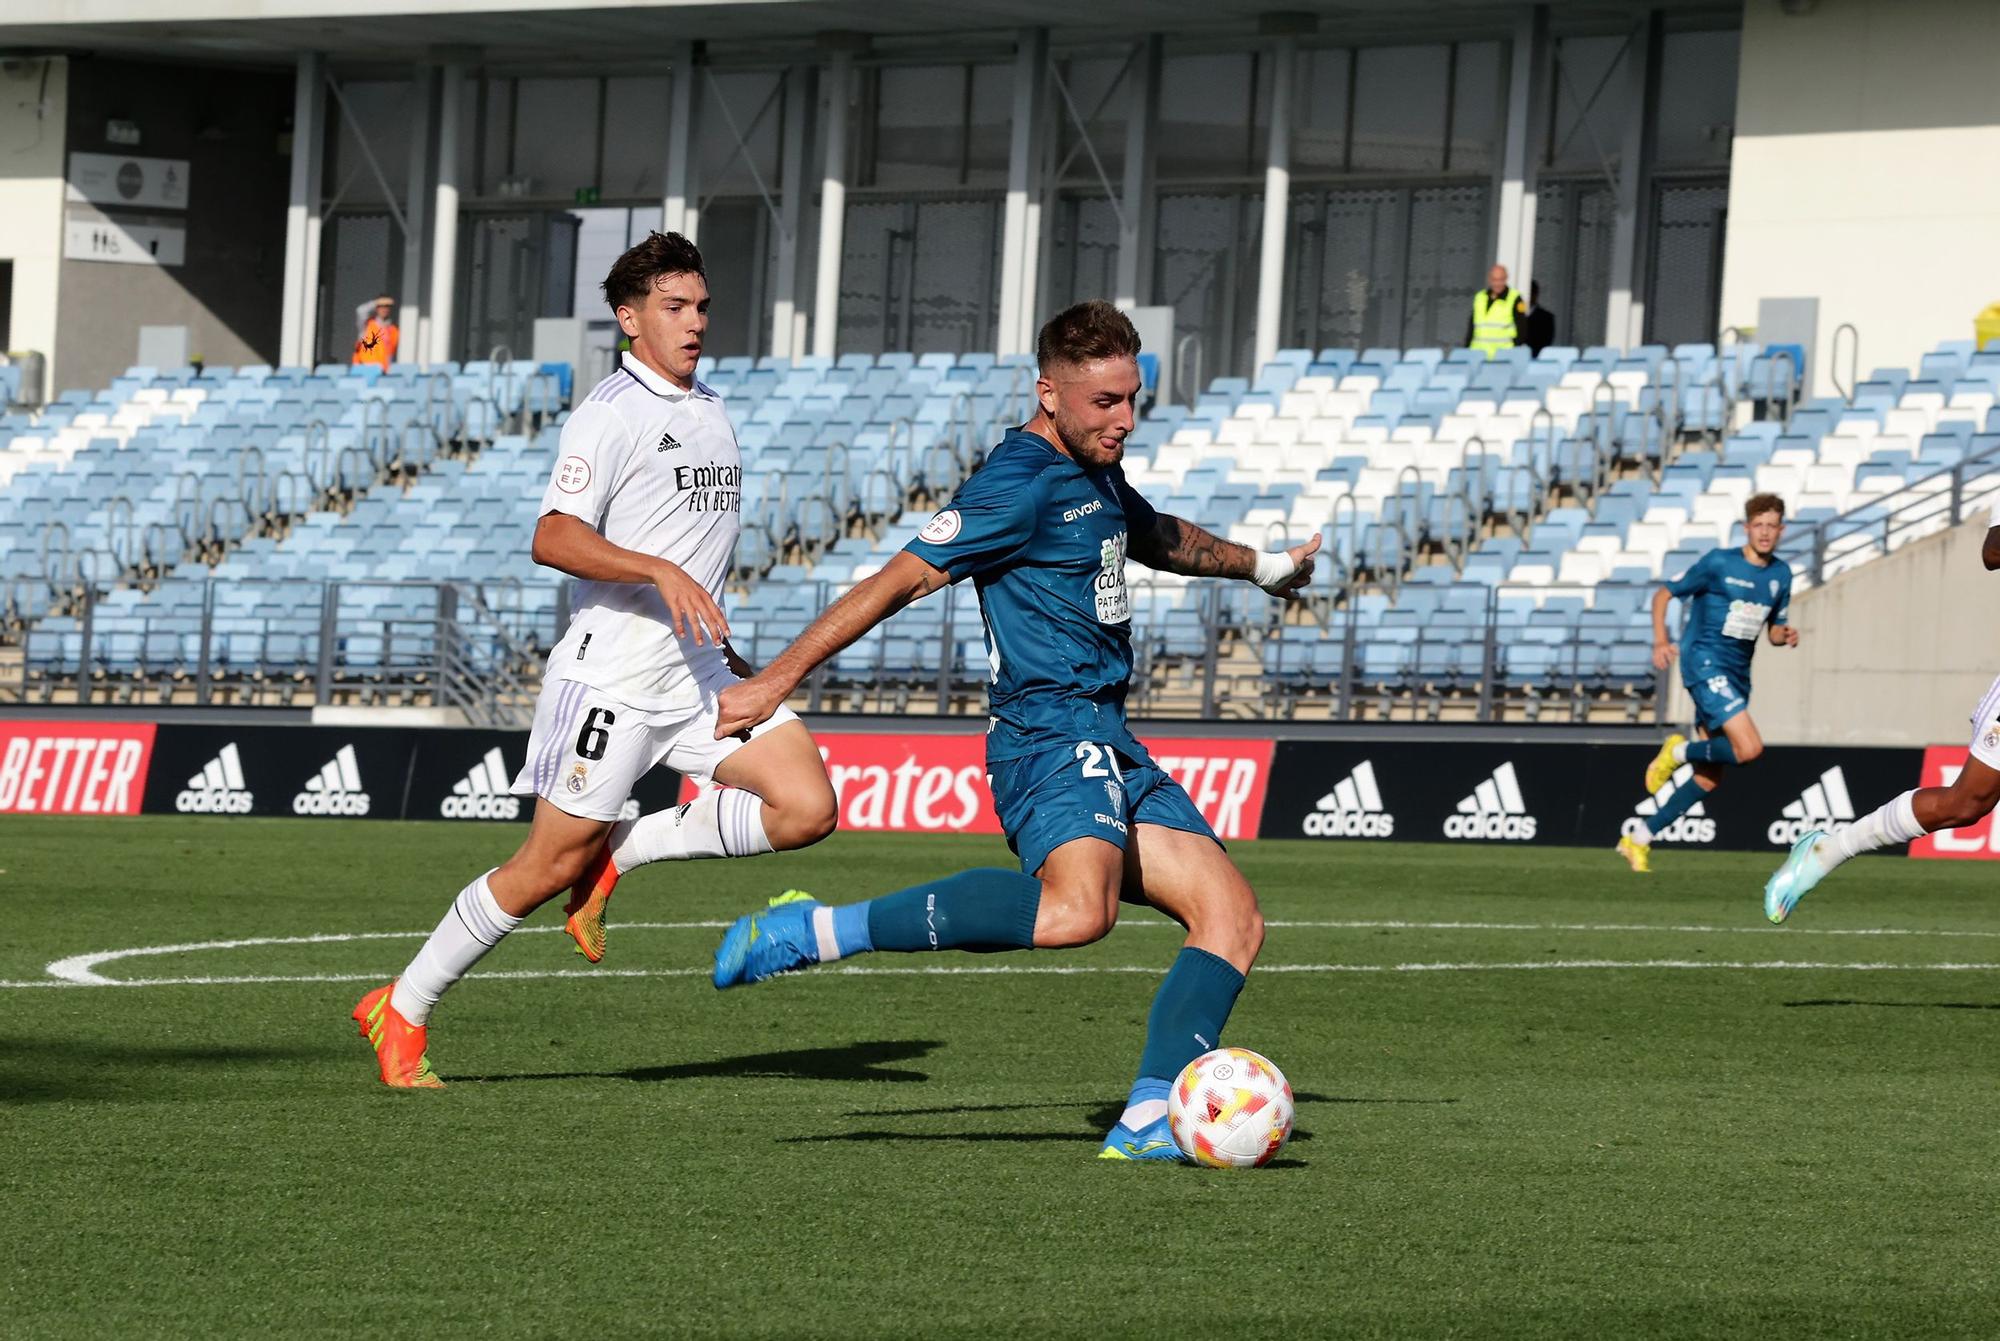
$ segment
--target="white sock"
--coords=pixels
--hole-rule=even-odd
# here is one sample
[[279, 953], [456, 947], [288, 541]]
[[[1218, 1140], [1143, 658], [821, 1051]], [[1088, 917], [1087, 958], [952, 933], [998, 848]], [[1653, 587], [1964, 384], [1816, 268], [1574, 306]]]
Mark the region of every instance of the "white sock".
[[1672, 746], [1671, 757], [1676, 765], [1685, 764], [1688, 743], [1685, 739]]
[[752, 792], [727, 788], [709, 792], [686, 804], [614, 826], [609, 839], [613, 861], [621, 873], [655, 861], [752, 856], [774, 851], [764, 828], [762, 799]]
[[1896, 844], [1912, 841], [1926, 832], [1914, 815], [1913, 802], [1915, 791], [1905, 792], [1818, 845], [1814, 852], [1821, 860], [1823, 871], [1831, 871], [1847, 860], [1860, 854]]
[[1168, 1099], [1148, 1099], [1129, 1104], [1118, 1122], [1135, 1131], [1143, 1129], [1146, 1125], [1166, 1116], [1169, 1106]]
[[412, 1025], [424, 1025], [441, 996], [524, 919], [506, 914], [498, 905], [488, 885], [489, 870], [462, 890], [449, 910], [395, 984], [390, 1005]]

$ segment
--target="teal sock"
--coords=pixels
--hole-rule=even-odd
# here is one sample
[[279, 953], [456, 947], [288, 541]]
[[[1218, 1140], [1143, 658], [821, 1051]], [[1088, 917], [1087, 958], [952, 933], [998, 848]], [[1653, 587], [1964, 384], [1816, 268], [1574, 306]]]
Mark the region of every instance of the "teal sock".
[[1218, 1046], [1221, 1032], [1245, 980], [1244, 975], [1218, 956], [1196, 947], [1183, 947], [1158, 990], [1149, 1013], [1147, 1038], [1138, 1069], [1139, 1081], [1157, 1080], [1164, 1090], [1191, 1060]]
[[1701, 741], [1690, 742], [1685, 748], [1685, 759], [1690, 762], [1704, 762], [1734, 765], [1737, 761], [1731, 744], [1727, 736], [1717, 735]]
[[1646, 822], [1649, 837], [1656, 837], [1705, 797], [1706, 791], [1691, 775]]
[[[834, 928], [841, 956], [864, 949], [907, 951], [950, 949], [985, 952], [1032, 948], [1041, 891], [1040, 881], [1017, 872], [992, 868], [970, 870], [854, 905], [860, 914], [848, 909], [835, 910]], [[845, 940], [840, 939], [843, 924], [848, 931]]]

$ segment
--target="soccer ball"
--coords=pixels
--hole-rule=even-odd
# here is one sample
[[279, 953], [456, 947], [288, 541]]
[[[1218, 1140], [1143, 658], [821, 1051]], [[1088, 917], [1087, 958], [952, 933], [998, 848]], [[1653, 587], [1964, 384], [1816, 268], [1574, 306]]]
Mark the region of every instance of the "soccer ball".
[[1295, 1103], [1290, 1085], [1272, 1061], [1249, 1049], [1229, 1047], [1210, 1051], [1192, 1061], [1181, 1073], [1170, 1092], [1168, 1115], [1172, 1135], [1182, 1153], [1194, 1162], [1211, 1167], [1259, 1167], [1275, 1157], [1292, 1134]]

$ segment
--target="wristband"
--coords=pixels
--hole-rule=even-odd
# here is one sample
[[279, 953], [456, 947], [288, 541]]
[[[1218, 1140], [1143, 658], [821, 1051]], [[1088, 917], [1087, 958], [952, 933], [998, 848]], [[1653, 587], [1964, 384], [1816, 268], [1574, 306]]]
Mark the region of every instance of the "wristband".
[[1286, 582], [1296, 574], [1298, 566], [1286, 552], [1273, 553], [1259, 553], [1256, 557], [1255, 568], [1251, 579], [1254, 584], [1272, 594], [1278, 594]]

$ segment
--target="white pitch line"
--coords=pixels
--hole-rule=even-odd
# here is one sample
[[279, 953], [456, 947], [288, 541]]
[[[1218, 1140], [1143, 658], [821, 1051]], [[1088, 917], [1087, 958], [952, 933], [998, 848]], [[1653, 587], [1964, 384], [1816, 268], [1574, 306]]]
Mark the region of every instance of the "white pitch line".
[[[2000, 963], [1980, 962], [1913, 964], [1887, 962], [1647, 960], [1574, 959], [1503, 962], [1414, 962], [1391, 964], [1348, 964], [1332, 963], [1258, 965], [1256, 973], [1338, 973], [1349, 974], [1611, 970], [1836, 971], [1875, 972], [2000, 972]], [[1162, 975], [1163, 967], [1155, 964], [1112, 966], [1086, 965], [994, 965], [882, 967], [840, 966], [805, 975], [806, 979], [837, 977], [1082, 976], [1105, 974]], [[0, 989], [113, 987], [128, 988], [231, 985], [379, 982], [384, 974], [378, 973], [286, 975], [200, 976], [130, 979], [0, 981]], [[671, 969], [566, 969], [495, 971], [471, 976], [496, 980], [676, 978], [709, 976], [706, 968]]]

